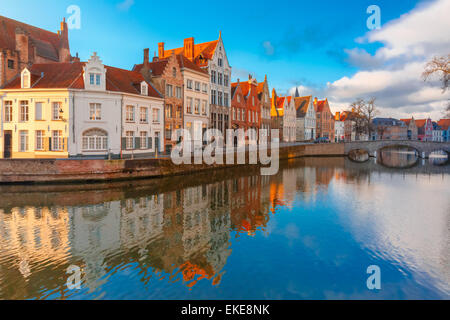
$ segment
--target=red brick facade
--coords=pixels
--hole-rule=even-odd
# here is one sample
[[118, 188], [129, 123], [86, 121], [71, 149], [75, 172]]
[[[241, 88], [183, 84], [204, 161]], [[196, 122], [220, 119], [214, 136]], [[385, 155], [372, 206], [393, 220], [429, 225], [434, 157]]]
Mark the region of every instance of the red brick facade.
[[245, 130], [254, 129], [257, 135], [261, 124], [261, 104], [258, 93], [258, 83], [250, 76], [248, 81], [242, 82], [232, 83], [232, 103], [231, 114], [232, 128], [241, 128]]
[[183, 89], [184, 81], [177, 56], [174, 54], [167, 58], [161, 59], [154, 57], [152, 62], [149, 62], [149, 49], [144, 49], [144, 63], [140, 65], [136, 65], [133, 70], [141, 72], [147, 82], [151, 82], [164, 97], [164, 123], [165, 127], [164, 134], [164, 148], [167, 153], [177, 144], [177, 140], [172, 140], [172, 133], [179, 129], [183, 129]]
[[70, 53], [68, 34], [68, 28], [65, 19], [61, 24], [61, 29], [58, 33], [54, 33], [44, 30], [1, 16], [0, 17], [0, 87], [2, 87], [23, 70], [23, 68], [28, 67], [35, 63], [46, 63], [69, 62], [73, 60]]
[[316, 124], [317, 128], [316, 132], [317, 138], [323, 137], [327, 137], [330, 141], [334, 141], [335, 132], [334, 123], [334, 117], [330, 109], [327, 99], [318, 101], [316, 97], [314, 101], [314, 105], [316, 112]]

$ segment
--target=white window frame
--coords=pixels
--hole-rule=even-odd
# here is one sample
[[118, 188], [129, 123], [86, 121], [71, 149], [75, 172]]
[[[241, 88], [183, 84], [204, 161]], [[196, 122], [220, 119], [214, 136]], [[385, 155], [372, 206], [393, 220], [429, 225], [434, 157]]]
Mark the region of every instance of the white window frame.
[[140, 123], [146, 124], [147, 122], [148, 124], [148, 107], [142, 107], [141, 105], [140, 110]]
[[131, 105], [127, 105], [126, 108], [126, 122], [130, 123], [134, 123], [135, 121], [135, 106]]
[[19, 152], [28, 152], [29, 148], [29, 141], [28, 130], [20, 130], [19, 133]]
[[[62, 107], [62, 103], [60, 102], [52, 102], [52, 120], [55, 121], [61, 120], [61, 116], [60, 111]], [[55, 111], [55, 107], [57, 107], [56, 109]]]
[[5, 119], [4, 121], [7, 122], [12, 122], [13, 120], [13, 102], [10, 100], [6, 100], [4, 103], [5, 109], [4, 113]]
[[134, 131], [126, 131], [126, 148], [127, 150], [131, 150], [135, 148], [135, 140]]
[[146, 131], [141, 131], [140, 134], [140, 148], [143, 149], [148, 149], [148, 132]]
[[44, 146], [45, 132], [44, 130], [36, 130], [35, 133], [35, 139], [36, 141], [35, 150], [41, 151], [44, 150]]
[[90, 103], [89, 106], [89, 119], [92, 121], [101, 121], [102, 119], [101, 104], [99, 103]]
[[20, 103], [20, 119], [19, 117], [20, 122], [25, 122], [29, 121], [29, 104], [28, 100], [21, 100]]

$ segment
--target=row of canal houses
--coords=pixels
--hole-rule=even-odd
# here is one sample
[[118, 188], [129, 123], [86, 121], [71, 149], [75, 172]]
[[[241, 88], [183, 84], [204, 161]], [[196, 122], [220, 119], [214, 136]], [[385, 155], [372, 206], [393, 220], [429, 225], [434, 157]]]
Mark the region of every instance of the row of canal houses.
[[246, 141], [258, 140], [263, 132], [270, 136], [270, 129], [279, 129], [279, 141], [286, 142], [310, 140], [323, 136], [334, 140], [334, 117], [331, 113], [327, 100], [319, 101], [311, 97], [289, 96], [279, 96], [273, 88], [271, 92], [267, 76], [260, 83], [254, 77], [232, 83], [230, 66], [221, 34], [215, 41], [195, 44], [194, 38], [184, 39], [183, 47], [167, 49], [164, 42], [159, 43], [152, 59], [149, 49], [144, 49], [143, 60], [128, 70], [105, 65], [95, 51], [88, 61], [83, 62], [76, 56], [71, 56], [67, 23], [63, 20], [59, 31], [55, 33], [4, 17], [0, 17], [0, 158], [42, 158], [97, 157], [124, 158], [155, 155], [169, 152], [179, 140], [173, 133], [181, 129], [189, 130], [192, 140], [203, 141], [205, 130], [216, 129], [225, 135], [226, 129], [243, 129], [247, 131]]
[[[175, 133], [182, 129], [189, 131], [193, 140], [203, 145], [206, 129], [216, 129], [226, 136], [226, 129], [243, 129], [247, 134], [244, 142], [255, 141], [267, 134], [269, 138], [283, 142], [310, 141], [323, 136], [332, 142], [370, 139], [355, 130], [354, 112], [332, 114], [328, 100], [319, 100], [311, 96], [301, 97], [297, 91], [291, 96], [279, 96], [274, 89], [270, 90], [267, 75], [262, 82], [250, 76], [244, 80], [231, 81], [232, 68], [228, 59], [221, 33], [217, 40], [196, 44], [193, 37], [184, 39], [183, 46], [169, 50], [162, 41], [158, 45], [152, 59], [148, 48], [143, 50], [143, 59], [128, 70], [105, 65], [95, 51], [88, 61], [82, 62], [78, 56], [71, 56], [67, 23], [63, 20], [59, 31], [55, 33], [0, 16], [0, 158], [74, 158], [93, 157], [126, 158], [157, 155], [161, 153], [169, 153], [180, 140]], [[279, 129], [279, 137], [270, 136], [271, 129]]]
[[441, 119], [438, 121], [433, 121], [429, 118], [425, 119], [415, 119], [413, 117], [408, 119], [380, 118], [375, 118], [372, 122], [373, 126], [373, 130], [371, 134], [370, 140], [414, 140], [438, 142], [450, 142], [450, 119]]

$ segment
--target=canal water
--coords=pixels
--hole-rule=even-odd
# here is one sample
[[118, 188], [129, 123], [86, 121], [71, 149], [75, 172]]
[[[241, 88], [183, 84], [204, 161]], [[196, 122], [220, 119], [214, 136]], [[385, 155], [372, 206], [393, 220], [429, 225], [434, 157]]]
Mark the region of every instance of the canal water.
[[[387, 152], [380, 158], [357, 164], [345, 158], [306, 158], [283, 162], [276, 176], [260, 176], [258, 168], [246, 167], [214, 171], [188, 176], [115, 183], [66, 186], [0, 186], [0, 299], [434, 299], [450, 299], [450, 165], [434, 165], [430, 160], [410, 161], [410, 154]], [[367, 285], [369, 265], [379, 267], [381, 288], [370, 290]], [[78, 278], [82, 281], [76, 289]]]

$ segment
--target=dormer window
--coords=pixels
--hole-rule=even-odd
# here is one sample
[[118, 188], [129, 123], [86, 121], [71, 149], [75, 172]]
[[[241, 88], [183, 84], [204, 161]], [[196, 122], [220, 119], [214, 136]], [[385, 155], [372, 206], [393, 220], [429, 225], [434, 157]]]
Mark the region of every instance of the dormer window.
[[99, 74], [90, 73], [90, 85], [93, 85], [100, 86], [101, 82], [101, 75]]
[[89, 90], [102, 91], [106, 90], [106, 74], [107, 70], [100, 59], [94, 51], [94, 53], [91, 58], [86, 64], [83, 69], [85, 86], [85, 89]]
[[26, 69], [24, 69], [22, 73], [21, 80], [21, 88], [30, 88], [30, 72]]
[[147, 83], [143, 82], [141, 84], [141, 95], [143, 95], [147, 96], [148, 94], [148, 87]]

